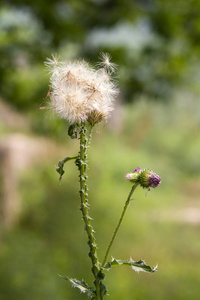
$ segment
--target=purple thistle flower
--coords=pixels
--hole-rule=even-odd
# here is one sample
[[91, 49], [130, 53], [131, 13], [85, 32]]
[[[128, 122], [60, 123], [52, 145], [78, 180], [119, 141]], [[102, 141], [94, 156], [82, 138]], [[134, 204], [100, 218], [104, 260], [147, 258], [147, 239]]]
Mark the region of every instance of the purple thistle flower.
[[136, 168], [133, 172], [135, 173], [136, 172], [142, 171], [142, 168], [138, 167], [140, 168]]
[[159, 175], [158, 175], [152, 171], [147, 169], [143, 169], [139, 167], [140, 168], [137, 168], [133, 171], [129, 173], [126, 174], [125, 177], [128, 180], [133, 183], [138, 183], [144, 188], [156, 188], [161, 182]]
[[144, 188], [151, 188], [149, 187], [155, 188], [161, 183], [161, 179], [160, 179], [159, 175], [158, 175], [152, 171], [148, 170], [143, 170], [140, 174], [139, 179], [140, 185]]
[[155, 173], [151, 172], [148, 177], [149, 187], [156, 188], [161, 182], [161, 180], [159, 176]]

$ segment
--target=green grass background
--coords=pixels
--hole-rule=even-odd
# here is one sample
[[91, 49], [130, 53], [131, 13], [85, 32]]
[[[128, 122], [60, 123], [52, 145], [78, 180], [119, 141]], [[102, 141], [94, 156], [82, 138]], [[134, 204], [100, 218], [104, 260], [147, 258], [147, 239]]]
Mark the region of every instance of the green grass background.
[[[137, 167], [152, 169], [161, 176], [162, 184], [147, 195], [145, 189], [137, 188], [111, 252], [112, 256], [119, 259], [129, 259], [138, 260], [143, 259], [152, 266], [158, 265], [158, 271], [152, 274], [138, 273], [125, 266], [115, 267], [106, 273], [106, 282], [110, 300], [155, 299], [161, 300], [174, 299], [178, 300], [199, 299], [200, 289], [199, 283], [200, 273], [200, 221], [198, 214], [200, 207], [199, 199], [200, 187], [200, 160], [199, 156], [200, 142], [200, 114], [198, 98], [186, 102], [176, 99], [167, 104], [160, 104], [144, 100], [121, 108], [121, 128], [114, 129], [112, 119], [109, 124], [97, 126], [94, 130], [89, 159], [89, 197], [91, 206], [90, 211], [96, 233], [99, 257], [102, 260], [110, 238], [116, 225], [131, 185], [124, 179], [124, 175]], [[86, 299], [86, 295], [80, 295], [79, 291], [71, 288], [70, 284], [58, 276], [58, 274], [85, 280], [88, 284], [92, 284], [93, 279], [90, 273], [91, 264], [87, 254], [88, 252], [87, 240], [81, 217], [78, 189], [78, 172], [73, 162], [68, 162], [65, 167], [65, 173], [61, 184], [59, 184], [58, 175], [55, 171], [56, 160], [48, 164], [36, 165], [20, 175], [20, 193], [22, 201], [22, 212], [18, 223], [13, 229], [2, 233], [0, 252], [0, 299], [11, 300], [45, 300]], [[65, 135], [58, 141], [61, 146], [66, 146], [66, 155], [75, 155], [78, 148], [78, 141], [72, 140]], [[44, 118], [41, 122], [48, 127], [49, 118]]]

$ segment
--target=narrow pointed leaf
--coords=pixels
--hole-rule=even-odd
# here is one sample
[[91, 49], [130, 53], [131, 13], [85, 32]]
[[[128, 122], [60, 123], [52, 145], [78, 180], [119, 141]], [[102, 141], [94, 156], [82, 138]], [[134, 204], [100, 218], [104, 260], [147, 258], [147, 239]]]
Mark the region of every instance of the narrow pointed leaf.
[[157, 266], [153, 268], [147, 265], [146, 264], [144, 260], [140, 260], [136, 262], [131, 259], [133, 258], [131, 258], [128, 260], [119, 260], [112, 258], [112, 261], [107, 263], [104, 268], [104, 269], [109, 270], [112, 266], [127, 265], [131, 267], [131, 268], [137, 272], [143, 271], [146, 272], [152, 273], [156, 271], [157, 270]]
[[58, 168], [57, 166], [56, 170], [59, 174], [60, 175], [59, 178], [61, 180], [63, 175], [65, 172], [63, 168], [65, 163], [68, 161], [72, 160], [76, 160], [77, 158], [77, 156], [73, 157], [67, 157], [63, 159], [64, 160], [58, 162]]
[[86, 293], [89, 298], [94, 297], [95, 295], [94, 289], [93, 287], [89, 287], [85, 282], [84, 280], [80, 281], [76, 279], [72, 279], [71, 277], [71, 279], [67, 277], [61, 276], [62, 277], [66, 280], [70, 281], [72, 285], [72, 287], [75, 287], [79, 289], [81, 293]]

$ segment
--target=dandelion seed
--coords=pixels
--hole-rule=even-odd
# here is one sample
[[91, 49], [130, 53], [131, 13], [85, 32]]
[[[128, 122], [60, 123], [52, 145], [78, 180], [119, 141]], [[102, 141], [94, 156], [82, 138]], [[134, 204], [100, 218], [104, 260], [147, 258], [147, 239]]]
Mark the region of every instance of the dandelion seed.
[[47, 68], [51, 68], [57, 66], [59, 62], [59, 56], [55, 54], [52, 54], [52, 58], [47, 58], [46, 62], [45, 60], [45, 65]]
[[100, 67], [104, 68], [107, 72], [108, 74], [112, 74], [116, 70], [117, 66], [115, 63], [111, 62], [111, 58], [110, 54], [106, 53], [101, 52], [103, 53], [100, 54], [100, 58], [101, 62], [99, 64]]

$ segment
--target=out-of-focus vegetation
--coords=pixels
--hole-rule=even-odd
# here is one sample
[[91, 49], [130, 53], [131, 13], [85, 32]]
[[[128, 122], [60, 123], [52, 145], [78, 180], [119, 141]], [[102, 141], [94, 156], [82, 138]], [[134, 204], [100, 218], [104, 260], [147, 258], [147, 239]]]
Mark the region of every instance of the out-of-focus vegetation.
[[41, 96], [45, 96], [48, 80], [43, 64], [45, 58], [56, 52], [69, 59], [84, 57], [95, 63], [100, 51], [108, 51], [119, 66], [119, 82], [124, 101], [129, 102], [138, 100], [138, 95], [144, 94], [162, 101], [166, 101], [178, 87], [186, 86], [194, 91], [199, 91], [199, 45], [200, 29], [199, 20], [200, 4], [199, 0], [192, 0], [188, 1], [180, 0], [174, 6], [174, 1], [150, 0], [141, 1], [89, 0], [85, 1], [77, 0], [62, 1], [54, 0], [49, 4], [44, 0], [37, 0], [33, 3], [28, 0], [16, 0], [13, 6], [13, 1], [5, 0], [1, 2], [0, 21], [0, 46], [1, 62], [0, 75], [2, 86], [1, 94], [21, 109], [32, 111], [35, 107], [41, 103]]
[[[153, 265], [158, 263], [158, 272], [151, 275], [142, 273], [137, 274], [128, 268], [123, 267], [110, 270], [106, 279], [111, 299], [162, 299], [199, 300], [200, 246], [199, 234], [200, 214], [199, 194], [200, 190], [200, 164], [199, 155], [200, 143], [199, 64], [200, 50], [199, 46], [200, 32], [200, 1], [132, 1], [128, 0], [122, 1], [74, 0], [70, 1], [16, 0], [14, 6], [13, 1], [5, 0], [0, 3], [0, 50], [1, 60], [0, 73], [1, 87], [0, 96], [6, 102], [13, 105], [29, 121], [30, 127], [19, 129], [30, 136], [47, 136], [58, 143], [61, 148], [66, 147], [66, 155], [75, 155], [78, 147], [77, 142], [67, 137], [67, 123], [48, 116], [38, 108], [48, 92], [48, 75], [43, 64], [44, 60], [53, 53], [57, 53], [66, 58], [71, 59], [83, 57], [93, 63], [101, 51], [108, 51], [119, 66], [116, 77], [121, 91], [120, 104], [109, 123], [95, 129], [92, 143], [89, 173], [91, 213], [96, 231], [101, 259], [117, 221], [130, 187], [124, 178], [125, 174], [137, 167], [152, 169], [161, 176], [162, 185], [145, 197], [145, 190], [137, 190], [111, 254], [117, 258], [126, 259], [131, 256], [134, 260], [145, 259], [148, 264]], [[6, 300], [46, 299], [50, 300], [79, 299], [84, 297], [56, 274], [66, 275], [91, 282], [93, 280], [88, 273], [90, 262], [87, 256], [88, 250], [79, 208], [77, 170], [72, 162], [67, 163], [61, 186], [54, 168], [60, 156], [48, 163], [41, 161], [20, 173], [18, 190], [20, 194], [21, 212], [17, 222], [11, 229], [1, 228], [0, 253], [0, 298]], [[6, 128], [2, 121], [0, 132], [3, 137], [20, 130], [12, 127]]]

